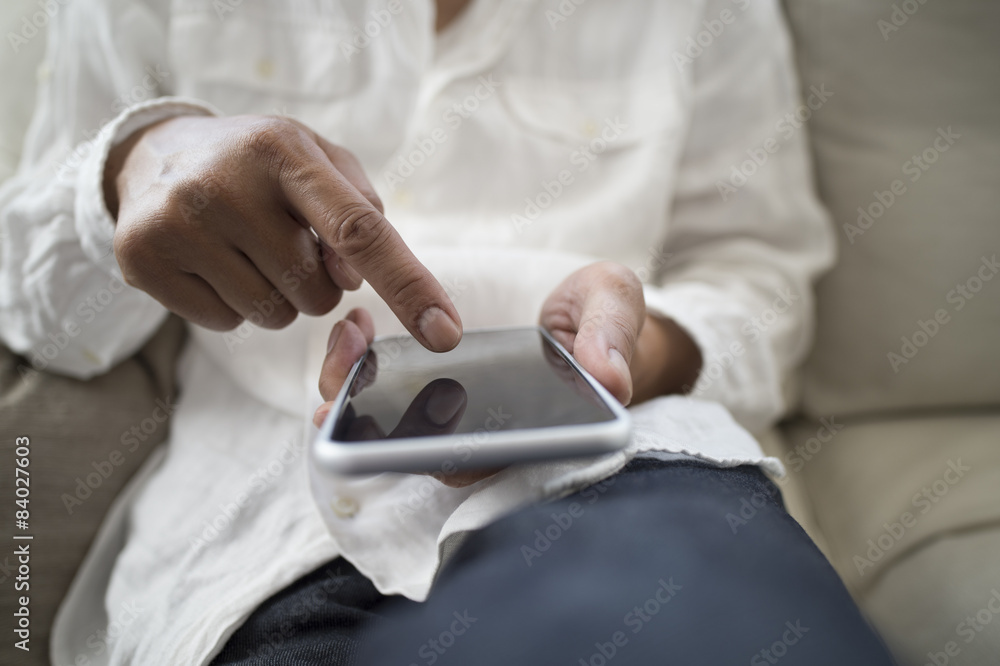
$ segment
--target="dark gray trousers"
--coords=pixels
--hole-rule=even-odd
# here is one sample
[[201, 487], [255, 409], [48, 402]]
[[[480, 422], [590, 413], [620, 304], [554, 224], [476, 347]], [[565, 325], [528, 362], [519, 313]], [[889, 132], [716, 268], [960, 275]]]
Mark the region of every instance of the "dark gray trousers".
[[489, 666], [496, 665], [550, 666], [701, 665], [887, 665], [893, 662], [879, 639], [864, 620], [831, 566], [784, 508], [777, 488], [755, 467], [720, 469], [692, 463], [638, 460], [610, 479], [563, 499], [517, 512], [471, 535], [446, 566], [425, 604], [382, 595], [345, 560], [336, 559], [267, 600], [235, 634], [213, 663], [237, 665]]

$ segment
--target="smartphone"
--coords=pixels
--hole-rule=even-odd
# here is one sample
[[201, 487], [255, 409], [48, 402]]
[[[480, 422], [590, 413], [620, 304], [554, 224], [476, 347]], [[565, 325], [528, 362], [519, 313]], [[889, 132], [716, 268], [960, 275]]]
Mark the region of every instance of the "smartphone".
[[584, 370], [562, 346], [540, 327], [467, 330], [457, 348], [445, 353], [429, 352], [410, 335], [377, 338], [354, 366], [320, 430], [313, 447], [314, 459], [322, 469], [339, 474], [394, 472], [450, 473], [461, 469], [494, 468], [522, 462], [595, 455], [615, 451], [627, 445], [632, 427], [629, 414], [613, 396]]

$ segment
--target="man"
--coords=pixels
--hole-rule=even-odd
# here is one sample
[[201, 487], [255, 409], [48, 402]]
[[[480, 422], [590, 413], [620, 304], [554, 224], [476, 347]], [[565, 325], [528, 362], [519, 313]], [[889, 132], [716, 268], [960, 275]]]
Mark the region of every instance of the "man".
[[[180, 367], [184, 395], [176, 410], [168, 453], [149, 463], [118, 518], [111, 517], [101, 551], [78, 575], [105, 596], [70, 595], [56, 629], [54, 657], [125, 663], [350, 663], [368, 627], [384, 632], [367, 644], [361, 663], [660, 663], [667, 653], [680, 662], [889, 663], [833, 572], [786, 513], [760, 469], [780, 471], [749, 436], [782, 414], [782, 382], [808, 345], [809, 281], [832, 260], [829, 232], [811, 189], [784, 28], [774, 2], [473, 2], [156, 2], [93, 0], [67, 6], [54, 21], [50, 67], [20, 173], [4, 190], [0, 223], [6, 233], [2, 280], [5, 342], [19, 352], [72, 323], [76, 332], [51, 369], [89, 377], [134, 351], [172, 310], [191, 322], [192, 338]], [[374, 332], [405, 329], [432, 351], [452, 349], [466, 327], [540, 320], [613, 395], [633, 408], [637, 432], [625, 453], [596, 459], [512, 467], [490, 476], [383, 475], [349, 480], [324, 477], [308, 461], [309, 419], [321, 417]], [[115, 294], [82, 324], [78, 301], [111, 283]], [[103, 629], [109, 649], [93, 650], [84, 638]], [[111, 635], [120, 608], [139, 609]], [[734, 521], [746, 502], [757, 511]]]

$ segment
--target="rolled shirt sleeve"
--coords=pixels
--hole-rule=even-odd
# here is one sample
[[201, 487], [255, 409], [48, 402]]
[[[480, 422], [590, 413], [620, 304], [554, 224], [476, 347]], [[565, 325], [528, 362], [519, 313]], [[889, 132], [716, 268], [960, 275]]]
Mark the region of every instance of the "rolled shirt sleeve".
[[103, 199], [103, 171], [109, 149], [142, 127], [176, 115], [216, 113], [212, 107], [199, 101], [169, 96], [170, 79], [165, 52], [166, 19], [159, 10], [136, 3], [84, 2], [65, 4], [53, 19], [37, 102], [18, 172], [0, 188], [0, 335], [7, 346], [25, 357], [32, 367], [83, 378], [102, 373], [137, 350], [155, 332], [167, 314], [166, 309], [146, 293], [125, 284], [111, 248], [115, 226]]
[[[707, 3], [703, 17], [693, 29], [689, 48], [676, 52], [674, 62], [691, 76], [693, 104], [672, 208], [670, 230], [665, 247], [669, 252], [656, 281], [644, 289], [649, 311], [673, 319], [690, 334], [702, 352], [703, 364], [699, 378], [689, 392], [696, 397], [721, 403], [751, 432], [759, 432], [771, 425], [789, 406], [790, 376], [810, 345], [813, 301], [810, 283], [834, 261], [834, 242], [829, 221], [814, 192], [804, 119], [813, 113], [822, 113], [822, 104], [832, 93], [816, 82], [802, 103], [792, 68], [791, 44], [777, 2], [736, 3], [728, 1]], [[707, 46], [702, 46], [701, 30], [713, 37]]]

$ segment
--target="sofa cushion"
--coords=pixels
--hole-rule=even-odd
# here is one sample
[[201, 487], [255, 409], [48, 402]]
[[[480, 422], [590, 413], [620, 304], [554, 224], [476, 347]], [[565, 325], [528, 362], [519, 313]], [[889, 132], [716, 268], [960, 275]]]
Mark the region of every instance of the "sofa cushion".
[[972, 413], [872, 420], [834, 420], [835, 430], [821, 441], [815, 423], [803, 420], [788, 424], [785, 429], [786, 452], [784, 458], [791, 481], [808, 489], [814, 511], [815, 528], [825, 536], [827, 553], [851, 590], [861, 597], [894, 562], [947, 534], [966, 532], [1000, 524], [1000, 414]]
[[[5, 526], [15, 526], [14, 483], [13, 463], [17, 437], [29, 437], [29, 466], [28, 529], [20, 533], [34, 536], [30, 543], [30, 603], [31, 633], [28, 654], [14, 648], [12, 639], [0, 644], [0, 664], [48, 664], [48, 639], [52, 620], [112, 501], [153, 449], [166, 438], [168, 421], [176, 393], [174, 369], [184, 335], [184, 323], [173, 316], [137, 355], [123, 362], [109, 372], [86, 382], [34, 371], [26, 361], [0, 346], [0, 451], [6, 472], [0, 476], [0, 521]], [[16, 594], [8, 594], [18, 565], [12, 547], [0, 555], [0, 582], [6, 589], [0, 597], [0, 616], [10, 619], [18, 608]], [[91, 637], [95, 654], [81, 655], [92, 662], [101, 646], [101, 637]]]
[[825, 86], [833, 96], [811, 117], [810, 126], [821, 196], [832, 211], [837, 228], [840, 253], [838, 266], [819, 284], [817, 339], [804, 376], [804, 408], [815, 417], [904, 409], [975, 405], [1000, 405], [1000, 372], [996, 372], [996, 343], [1000, 329], [1000, 158], [1000, 86], [998, 82], [1000, 3], [975, 0], [785, 0], [796, 44], [802, 87]]
[[[956, 663], [987, 663], [973, 659], [974, 654], [1000, 654], [1000, 617], [977, 635], [975, 647], [956, 636], [956, 627], [968, 614], [974, 614], [987, 602], [991, 589], [1000, 589], [1000, 443], [1000, 414], [971, 410], [966, 413], [871, 419], [834, 418], [830, 428], [805, 419], [786, 424], [783, 458], [790, 474], [786, 483], [807, 491], [808, 501], [792, 508], [814, 534], [821, 533], [825, 552], [857, 600], [904, 664], [922, 664], [927, 651], [941, 651], [949, 641], [956, 640], [966, 658]], [[1000, 598], [993, 605], [1000, 611]]]
[[865, 608], [901, 664], [922, 666], [926, 664], [979, 665], [996, 664], [1000, 649], [1000, 549], [1000, 523], [966, 533], [956, 532], [945, 534], [888, 570], [865, 596]]

